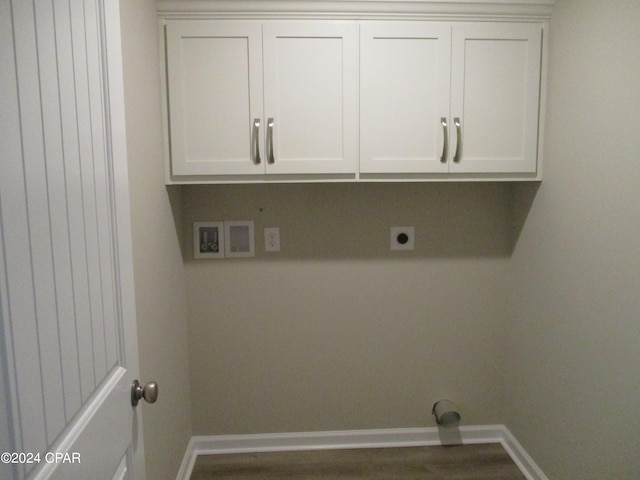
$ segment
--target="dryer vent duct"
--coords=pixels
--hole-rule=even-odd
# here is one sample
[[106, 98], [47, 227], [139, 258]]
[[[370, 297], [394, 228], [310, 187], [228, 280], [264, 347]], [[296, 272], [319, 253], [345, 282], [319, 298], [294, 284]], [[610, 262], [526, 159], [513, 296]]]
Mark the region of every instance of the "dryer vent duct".
[[432, 414], [435, 416], [437, 424], [444, 427], [448, 427], [457, 426], [461, 419], [461, 417], [454, 403], [449, 400], [440, 400], [433, 405]]

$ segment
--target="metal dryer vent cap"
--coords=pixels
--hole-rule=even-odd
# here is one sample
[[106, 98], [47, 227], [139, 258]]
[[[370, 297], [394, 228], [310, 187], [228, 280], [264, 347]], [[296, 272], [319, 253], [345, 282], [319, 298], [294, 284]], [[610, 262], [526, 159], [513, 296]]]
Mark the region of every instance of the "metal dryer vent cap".
[[460, 423], [461, 417], [454, 403], [448, 400], [440, 400], [433, 405], [432, 413], [436, 418], [437, 424], [446, 427], [456, 426]]

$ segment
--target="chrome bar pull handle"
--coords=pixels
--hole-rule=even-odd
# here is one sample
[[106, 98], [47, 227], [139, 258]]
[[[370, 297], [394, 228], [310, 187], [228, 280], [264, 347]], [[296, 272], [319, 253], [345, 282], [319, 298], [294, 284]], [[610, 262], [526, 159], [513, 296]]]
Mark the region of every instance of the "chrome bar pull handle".
[[259, 135], [260, 119], [255, 117], [253, 124], [252, 141], [252, 155], [254, 164], [259, 165], [261, 162], [259, 143]]
[[267, 156], [268, 154], [267, 160], [270, 165], [275, 163], [273, 143], [273, 134], [274, 118], [268, 118], [267, 129]]
[[446, 117], [441, 117], [441, 123], [443, 130], [443, 145], [442, 154], [440, 160], [441, 163], [446, 163], [448, 155], [448, 128], [447, 121]]
[[454, 123], [456, 127], [456, 132], [457, 136], [456, 143], [456, 150], [453, 159], [453, 163], [459, 163], [461, 158], [462, 150], [462, 143], [461, 124], [459, 116], [454, 118]]

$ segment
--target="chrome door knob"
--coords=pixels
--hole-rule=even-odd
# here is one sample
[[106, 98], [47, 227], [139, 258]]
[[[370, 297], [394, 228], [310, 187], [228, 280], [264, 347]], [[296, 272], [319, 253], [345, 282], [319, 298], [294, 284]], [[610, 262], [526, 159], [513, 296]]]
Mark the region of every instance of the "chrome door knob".
[[143, 387], [137, 379], [132, 382], [131, 397], [131, 402], [134, 407], [138, 405], [139, 401], [144, 398], [145, 401], [152, 404], [156, 402], [158, 395], [158, 386], [156, 382], [150, 382]]

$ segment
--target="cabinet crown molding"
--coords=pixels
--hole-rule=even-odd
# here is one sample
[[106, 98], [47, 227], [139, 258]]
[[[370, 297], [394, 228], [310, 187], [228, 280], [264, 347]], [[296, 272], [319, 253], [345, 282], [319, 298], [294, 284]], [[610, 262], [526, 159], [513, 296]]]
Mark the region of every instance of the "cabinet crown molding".
[[416, 17], [440, 19], [472, 18], [477, 19], [546, 20], [550, 18], [555, 0], [435, 0], [429, 1], [417, 0], [228, 0], [157, 0], [156, 6], [159, 16], [165, 18], [198, 17], [213, 18], [317, 18], [366, 19]]

